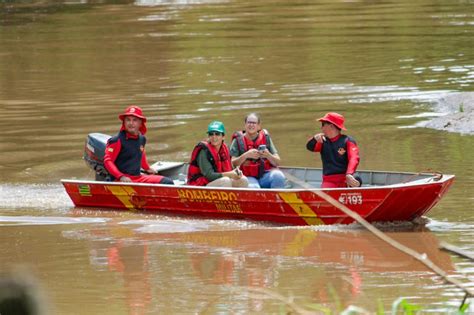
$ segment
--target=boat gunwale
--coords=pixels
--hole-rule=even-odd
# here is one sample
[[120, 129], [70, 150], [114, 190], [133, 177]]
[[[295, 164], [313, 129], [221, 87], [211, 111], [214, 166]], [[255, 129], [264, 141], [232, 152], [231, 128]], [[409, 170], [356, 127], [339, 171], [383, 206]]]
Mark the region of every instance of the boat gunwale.
[[[310, 192], [314, 190], [321, 191], [340, 191], [349, 192], [359, 190], [371, 190], [390, 189], [422, 186], [443, 184], [454, 179], [456, 175], [450, 174], [442, 174], [442, 178], [436, 181], [431, 180], [436, 177], [435, 173], [422, 173], [400, 172], [374, 171], [368, 171], [364, 170], [358, 172], [363, 173], [394, 174], [420, 176], [429, 176], [421, 180], [424, 182], [420, 182], [420, 179], [408, 181], [404, 183], [398, 183], [386, 185], [376, 185], [357, 187], [335, 188], [323, 188], [317, 187], [306, 188], [302, 187], [294, 188], [257, 188], [259, 189], [244, 187], [226, 187], [204, 186], [178, 185], [156, 184], [128, 182], [114, 182], [90, 180], [60, 179], [61, 183], [74, 184], [112, 185], [117, 186], [129, 186], [166, 188], [185, 189], [227, 190], [249, 192], [267, 192], [271, 193], [286, 192]], [[322, 170], [317, 168], [291, 167], [280, 167], [281, 170], [293, 169], [306, 170]]]

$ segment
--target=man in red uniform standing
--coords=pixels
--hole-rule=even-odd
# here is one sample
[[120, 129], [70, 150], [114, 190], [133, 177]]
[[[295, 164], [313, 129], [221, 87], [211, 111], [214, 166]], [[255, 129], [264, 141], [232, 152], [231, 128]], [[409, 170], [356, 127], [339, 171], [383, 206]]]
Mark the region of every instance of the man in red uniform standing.
[[323, 171], [322, 188], [359, 187], [362, 182], [358, 176], [354, 176], [359, 162], [359, 150], [355, 140], [351, 137], [341, 133], [341, 130], [347, 130], [344, 126], [344, 117], [337, 113], [328, 113], [323, 117], [318, 119], [322, 124], [321, 129], [322, 133], [315, 134], [312, 138], [309, 139], [306, 146], [309, 151], [316, 152], [320, 152], [323, 166]]
[[[160, 175], [148, 164], [145, 151], [146, 138], [145, 134], [147, 130], [146, 125], [146, 117], [144, 116], [141, 108], [137, 106], [128, 106], [124, 113], [119, 115], [119, 119], [123, 122], [118, 134], [110, 138], [107, 143], [104, 158], [104, 166], [113, 177], [115, 181], [128, 182], [152, 183], [167, 184], [174, 184], [171, 179]], [[141, 174], [141, 168], [148, 174], [145, 175]]]

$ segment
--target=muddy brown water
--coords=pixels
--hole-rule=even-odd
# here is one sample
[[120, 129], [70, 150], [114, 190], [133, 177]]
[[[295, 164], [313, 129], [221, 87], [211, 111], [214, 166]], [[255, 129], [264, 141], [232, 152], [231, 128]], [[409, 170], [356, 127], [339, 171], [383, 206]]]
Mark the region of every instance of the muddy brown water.
[[129, 104], [141, 105], [148, 118], [148, 155], [151, 160], [188, 161], [193, 146], [204, 137], [208, 122], [217, 119], [223, 121], [229, 133], [242, 127], [245, 114], [254, 110], [262, 115], [263, 126], [269, 130], [285, 165], [319, 167], [320, 159], [305, 150], [306, 138], [320, 130], [314, 119], [331, 110], [345, 114], [349, 134], [355, 137], [361, 149], [361, 169], [417, 172], [429, 169], [456, 175], [456, 182], [443, 200], [429, 214], [424, 227], [396, 224], [381, 226], [397, 240], [428, 256], [449, 274], [473, 276], [474, 264], [436, 249], [441, 240], [474, 252], [473, 183], [474, 136], [414, 127], [420, 122], [436, 115], [431, 104], [448, 93], [472, 91], [474, 82], [474, 51], [472, 47], [474, 8], [471, 1], [404, 1], [392, 2], [354, 1], [152, 1], [11, 2], [0, 5], [0, 224], [1, 233], [0, 270], [7, 271], [22, 267], [35, 278], [53, 314], [249, 313], [280, 313], [283, 302], [270, 296], [275, 292], [304, 308], [316, 304], [337, 312], [352, 304], [374, 312], [380, 302], [387, 311], [399, 296], [433, 313], [443, 313], [459, 306], [463, 293], [442, 281], [418, 263], [391, 248], [356, 226], [292, 228], [270, 226], [248, 222], [205, 220], [74, 208], [58, 181], [63, 178], [93, 179], [93, 175], [81, 159], [85, 137], [89, 132], [116, 133], [119, 127], [118, 114]]

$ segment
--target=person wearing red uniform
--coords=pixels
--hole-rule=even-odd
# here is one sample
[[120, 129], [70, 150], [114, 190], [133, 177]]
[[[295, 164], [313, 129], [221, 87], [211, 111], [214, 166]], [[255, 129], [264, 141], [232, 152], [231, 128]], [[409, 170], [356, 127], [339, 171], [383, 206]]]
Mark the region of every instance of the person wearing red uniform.
[[[145, 151], [146, 138], [145, 134], [147, 130], [146, 125], [146, 117], [144, 116], [141, 108], [137, 106], [128, 106], [124, 113], [119, 115], [119, 119], [123, 122], [118, 134], [110, 138], [107, 142], [104, 158], [104, 165], [107, 170], [115, 181], [166, 184], [174, 184], [171, 179], [160, 175], [148, 164]], [[148, 174], [140, 174], [142, 169]]]
[[330, 112], [323, 117], [318, 119], [322, 124], [321, 129], [322, 133], [318, 133], [308, 140], [306, 147], [310, 152], [320, 152], [323, 168], [322, 188], [359, 187], [362, 183], [360, 177], [354, 175], [360, 160], [359, 155], [359, 149], [355, 141], [352, 137], [342, 134], [340, 130], [347, 130], [344, 126], [344, 118], [341, 114]]

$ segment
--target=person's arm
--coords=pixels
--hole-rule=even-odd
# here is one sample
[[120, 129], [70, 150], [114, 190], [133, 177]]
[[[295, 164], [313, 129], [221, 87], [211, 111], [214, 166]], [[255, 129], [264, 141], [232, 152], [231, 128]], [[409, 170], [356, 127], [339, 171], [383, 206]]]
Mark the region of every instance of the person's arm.
[[311, 137], [308, 141], [306, 146], [307, 150], [311, 151], [312, 152], [321, 152], [323, 142], [325, 139], [324, 135], [322, 134], [316, 134], [315, 136]]
[[207, 153], [203, 150], [201, 150], [198, 155], [197, 160], [198, 167], [200, 168], [201, 173], [206, 179], [210, 181], [210, 182], [222, 177], [223, 176], [221, 173], [215, 172], [211, 163], [208, 159], [207, 157]]
[[235, 138], [231, 143], [230, 152], [232, 164], [235, 167], [239, 166], [243, 163], [248, 159], [258, 159], [260, 156], [258, 150], [254, 149], [252, 149], [243, 153], [243, 154], [239, 156], [239, 151], [237, 141]]
[[126, 174], [122, 173], [117, 167], [115, 164], [115, 161], [119, 154], [121, 149], [121, 144], [120, 140], [119, 140], [112, 142], [113, 141], [108, 141], [106, 147], [104, 157], [104, 165], [108, 172], [114, 177], [118, 179], [125, 176], [126, 178]]
[[151, 174], [155, 174], [158, 172], [152, 168], [150, 166], [147, 160], [146, 154], [146, 150], [145, 149], [142, 153], [141, 163], [141, 167], [146, 173]]
[[267, 149], [266, 147], [265, 151], [261, 152], [261, 157], [268, 159], [271, 164], [276, 167], [280, 165], [281, 161], [281, 159], [277, 151], [276, 147], [275, 147], [271, 138], [269, 138], [269, 143], [267, 143]]
[[346, 172], [346, 183], [347, 183], [349, 187], [356, 187], [360, 186], [360, 182], [356, 180], [354, 176], [352, 175], [355, 173], [360, 160], [359, 153], [359, 149], [356, 143], [350, 139], [346, 142], [347, 147], [348, 161], [348, 166]]
[[235, 167], [240, 166], [243, 162], [243, 160], [242, 162], [239, 155], [239, 151], [237, 141], [236, 139], [233, 139], [230, 146], [229, 151], [231, 158], [232, 166]]
[[346, 174], [353, 174], [355, 173], [358, 166], [360, 160], [359, 153], [359, 149], [356, 143], [351, 141], [352, 140], [348, 140], [347, 143], [348, 164]]
[[221, 173], [223, 176], [228, 177], [232, 179], [237, 180], [241, 178], [242, 178], [243, 175], [242, 172], [237, 169], [234, 169], [234, 170], [226, 172]]

